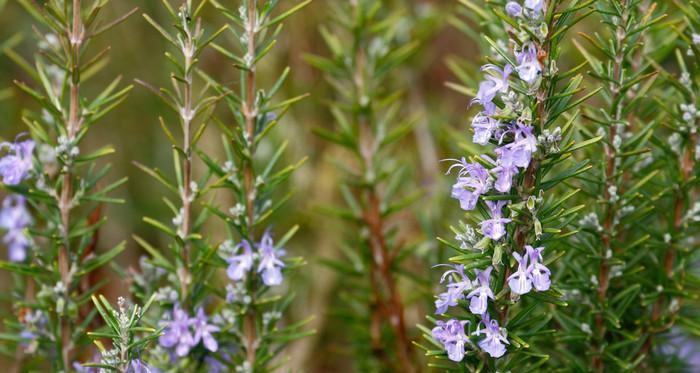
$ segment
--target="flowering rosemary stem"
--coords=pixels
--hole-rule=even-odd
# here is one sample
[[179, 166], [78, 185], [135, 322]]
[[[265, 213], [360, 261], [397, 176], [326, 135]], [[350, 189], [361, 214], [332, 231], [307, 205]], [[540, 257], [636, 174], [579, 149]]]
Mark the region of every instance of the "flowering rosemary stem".
[[[244, 179], [244, 190], [246, 201], [247, 223], [247, 235], [250, 240], [254, 242], [255, 206], [256, 191], [255, 186], [255, 172], [253, 162], [255, 150], [255, 125], [258, 111], [256, 103], [256, 72], [254, 59], [256, 55], [257, 11], [256, 0], [247, 0], [247, 23], [245, 30], [247, 37], [247, 49], [246, 60], [248, 64], [245, 74], [245, 99], [242, 103], [242, 112], [245, 118], [245, 130], [248, 149], [247, 159], [243, 167]], [[255, 365], [257, 344], [256, 319], [254, 306], [250, 306], [246, 313], [243, 329], [245, 343], [246, 357], [252, 369]], [[255, 278], [250, 281], [255, 283]], [[255, 295], [254, 291], [249, 294]]]

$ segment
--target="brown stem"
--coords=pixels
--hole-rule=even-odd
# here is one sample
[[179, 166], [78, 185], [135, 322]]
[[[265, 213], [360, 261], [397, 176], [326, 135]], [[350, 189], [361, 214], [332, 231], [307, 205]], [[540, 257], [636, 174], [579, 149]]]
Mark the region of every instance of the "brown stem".
[[[605, 147], [605, 188], [604, 192], [605, 200], [610, 203], [606, 211], [603, 227], [604, 232], [601, 238], [603, 244], [598, 271], [598, 287], [597, 296], [601, 309], [596, 315], [595, 319], [596, 335], [600, 342], [600, 346], [603, 346], [605, 341], [606, 327], [603, 316], [610, 280], [610, 267], [606, 257], [613, 249], [612, 240], [615, 216], [617, 212], [617, 204], [611, 201], [611, 188], [618, 186], [616, 180], [616, 168], [617, 150], [613, 144], [614, 140], [617, 135], [617, 125], [622, 119], [622, 105], [619, 101], [622, 87], [622, 71], [625, 52], [623, 48], [627, 33], [626, 25], [629, 17], [629, 8], [625, 6], [625, 0], [620, 0], [624, 9], [622, 16], [615, 31], [615, 48], [616, 52], [613, 62], [613, 78], [610, 83], [611, 99], [611, 108], [613, 121], [608, 130], [608, 142]], [[592, 365], [596, 371], [602, 372], [606, 369], [601, 353], [594, 353], [592, 359]]]
[[[381, 346], [381, 325], [378, 321], [377, 310], [383, 313], [383, 322], [390, 326], [395, 336], [395, 352], [402, 372], [411, 373], [415, 371], [412, 359], [412, 352], [410, 340], [406, 329], [403, 302], [394, 277], [392, 271], [393, 258], [387, 246], [381, 209], [381, 198], [379, 194], [378, 187], [374, 181], [368, 180], [369, 185], [365, 188], [364, 193], [366, 204], [363, 209], [363, 220], [369, 231], [368, 243], [371, 255], [370, 268], [370, 278], [376, 304], [372, 306], [371, 333], [374, 345]], [[368, 108], [359, 99], [365, 95], [366, 83], [365, 75], [366, 71], [365, 39], [357, 39], [355, 43], [355, 70], [353, 80], [357, 105], [361, 110], [356, 119], [360, 132], [359, 151], [361, 158], [362, 175], [367, 175], [373, 173], [374, 167], [374, 157], [377, 147], [376, 140], [372, 132], [372, 125]], [[377, 357], [386, 359], [386, 353], [374, 351]], [[360, 12], [361, 4], [353, 3], [355, 12]]]

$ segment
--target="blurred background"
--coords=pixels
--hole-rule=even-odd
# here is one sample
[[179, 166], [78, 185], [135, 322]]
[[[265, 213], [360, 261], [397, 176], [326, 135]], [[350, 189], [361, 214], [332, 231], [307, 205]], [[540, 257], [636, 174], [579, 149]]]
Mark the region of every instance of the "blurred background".
[[[294, 197], [277, 216], [275, 224], [281, 232], [294, 224], [300, 224], [300, 230], [286, 250], [307, 257], [309, 265], [291, 280], [297, 296], [289, 317], [295, 321], [314, 315], [312, 326], [318, 333], [293, 344], [288, 350], [291, 371], [324, 372], [353, 371], [349, 337], [354, 331], [345, 324], [333, 321], [337, 310], [341, 309], [344, 280], [321, 263], [322, 258], [338, 258], [344, 232], [338, 221], [319, 213], [319, 206], [338, 202], [338, 172], [331, 161], [339, 150], [311, 134], [312, 127], [332, 128], [333, 123], [324, 100], [333, 95], [320, 73], [305, 63], [304, 54], [328, 55], [318, 32], [319, 25], [329, 22], [328, 0], [316, 0], [289, 20], [274, 51], [263, 64], [260, 76], [273, 80], [286, 65], [293, 71], [280, 97], [289, 98], [305, 92], [311, 95], [292, 109], [273, 136], [290, 140], [287, 164], [307, 156], [307, 161], [286, 187], [295, 191]], [[477, 46], [465, 35], [450, 25], [450, 18], [456, 16], [458, 2], [454, 0], [395, 0], [384, 2], [403, 13], [401, 29], [407, 42], [418, 39], [422, 43], [417, 53], [395, 73], [394, 88], [403, 89], [404, 115], [418, 118], [414, 131], [397, 150], [396, 158], [409, 163], [414, 186], [424, 190], [423, 198], [393, 222], [400, 230], [404, 240], [415, 247], [415, 256], [407, 261], [402, 274], [415, 280], [401, 282], [407, 308], [407, 324], [412, 326], [412, 339], [420, 336], [413, 326], [424, 321], [424, 315], [432, 312], [432, 291], [437, 273], [429, 267], [441, 261], [443, 254], [433, 237], [450, 235], [447, 224], [459, 212], [455, 203], [449, 203], [449, 178], [442, 176], [446, 168], [438, 160], [460, 155], [459, 143], [468, 140], [468, 98], [448, 88], [444, 83], [454, 79], [447, 63], [454, 55], [474, 62], [474, 73], [480, 59]], [[161, 100], [137, 85], [127, 100], [94, 128], [83, 147], [93, 149], [110, 142], [118, 151], [112, 158], [111, 180], [128, 176], [129, 182], [115, 193], [127, 203], [108, 206], [104, 213], [110, 220], [100, 232], [100, 247], [107, 248], [123, 240], [128, 241], [128, 250], [117, 259], [123, 268], [134, 267], [143, 253], [131, 237], [137, 235], [164, 248], [168, 240], [142, 221], [142, 216], [167, 217], [169, 212], [161, 200], [164, 189], [132, 164], [133, 160], [171, 172], [171, 149], [158, 124], [158, 115], [175, 123]], [[97, 40], [93, 52], [111, 45], [111, 64], [85, 85], [88, 96], [121, 74], [123, 86], [139, 79], [161, 86], [168, 86], [169, 72], [163, 53], [169, 46], [141, 16], [143, 12], [164, 23], [167, 18], [159, 0], [117, 0], [109, 4], [104, 15], [106, 19], [117, 17], [136, 6], [140, 10], [123, 24]], [[13, 80], [32, 81], [4, 52], [0, 57], [0, 136], [7, 140], [26, 130], [21, 121], [22, 111], [37, 109], [34, 100], [13, 87]], [[14, 51], [30, 61], [37, 48], [32, 19], [16, 1], [8, 1], [0, 13], [0, 45], [10, 39]], [[211, 75], [235, 85], [237, 70], [216, 52], [203, 55], [201, 67]], [[114, 276], [107, 291], [109, 300], [128, 293], [127, 284], [113, 271], [105, 268], [99, 276]], [[201, 145], [210, 155], [222, 151], [218, 130], [211, 125]], [[224, 21], [210, 10], [204, 14], [205, 28], [210, 31], [217, 30]], [[12, 287], [9, 278], [2, 278], [0, 292]], [[285, 9], [295, 5], [295, 1], [283, 0], [278, 7]], [[217, 242], [218, 229], [211, 227], [212, 242]], [[222, 202], [231, 196], [219, 195]], [[273, 150], [263, 147], [260, 152]]]

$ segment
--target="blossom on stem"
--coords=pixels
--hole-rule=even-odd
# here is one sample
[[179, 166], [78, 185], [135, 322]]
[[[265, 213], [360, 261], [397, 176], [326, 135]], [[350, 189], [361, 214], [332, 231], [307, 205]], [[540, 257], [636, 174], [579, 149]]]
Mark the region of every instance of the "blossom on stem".
[[284, 253], [275, 249], [273, 240], [269, 232], [267, 230], [263, 236], [260, 243], [259, 248], [260, 262], [258, 268], [258, 272], [262, 273], [263, 283], [268, 286], [275, 286], [281, 284], [283, 280], [281, 269], [286, 265], [279, 259], [278, 255]]
[[[447, 271], [442, 275], [440, 283], [443, 283], [448, 280], [447, 290], [444, 292], [438, 295], [438, 299], [435, 302], [436, 310], [436, 314], [442, 314], [446, 312], [449, 307], [456, 306], [459, 300], [464, 299], [464, 293], [473, 287], [472, 281], [468, 278], [464, 272], [464, 265], [454, 265], [452, 269]], [[454, 274], [458, 276], [459, 280], [455, 281], [452, 275]]]
[[464, 210], [473, 210], [477, 202], [479, 197], [490, 189], [491, 183], [490, 176], [487, 170], [479, 163], [467, 163], [463, 157], [461, 160], [455, 163], [448, 169], [448, 173], [455, 168], [459, 169], [457, 180], [453, 186], [451, 196], [460, 201], [460, 207]]
[[512, 17], [518, 17], [522, 16], [522, 8], [520, 4], [514, 1], [510, 1], [505, 5], [505, 9], [506, 13]]
[[[494, 358], [498, 358], [504, 355], [506, 351], [505, 344], [509, 344], [503, 328], [501, 328], [496, 320], [491, 320], [489, 313], [483, 313], [481, 322], [477, 325], [477, 329], [473, 334], [478, 336], [483, 334], [486, 337], [478, 343], [480, 348]], [[482, 324], [484, 328], [481, 329]]]
[[491, 103], [487, 103], [484, 107], [484, 111], [480, 112], [473, 118], [471, 126], [474, 131], [473, 142], [482, 145], [486, 145], [489, 141], [495, 132], [502, 126], [500, 121], [492, 117], [495, 112], [495, 104]]
[[513, 255], [518, 263], [518, 267], [517, 271], [508, 277], [508, 283], [513, 293], [521, 295], [529, 292], [532, 288], [531, 268], [528, 265], [528, 255], [521, 256], [518, 252], [513, 252]]
[[448, 358], [453, 361], [458, 362], [464, 358], [465, 350], [466, 345], [472, 343], [464, 331], [464, 326], [470, 322], [467, 320], [463, 320], [451, 319], [445, 322], [440, 320], [436, 323], [437, 326], [432, 329], [432, 337], [443, 345], [448, 354]]
[[550, 288], [551, 282], [550, 277], [551, 271], [542, 263], [543, 259], [541, 254], [545, 247], [540, 247], [534, 248], [529, 245], [525, 245], [526, 253], [529, 257], [530, 262], [532, 283], [537, 291], [546, 291]]
[[472, 313], [478, 315], [482, 314], [487, 311], [488, 299], [495, 299], [493, 292], [490, 287], [490, 275], [493, 268], [490, 266], [483, 271], [475, 270], [477, 284], [479, 285], [466, 296], [470, 300], [470, 304], [469, 308]]
[[216, 352], [218, 348], [218, 344], [211, 333], [218, 332], [220, 329], [216, 326], [208, 323], [208, 320], [202, 307], [198, 307], [196, 316], [190, 319], [189, 323], [194, 329], [193, 345], [195, 345], [202, 341], [205, 347], [212, 352]]
[[8, 153], [4, 157], [0, 158], [0, 175], [6, 185], [17, 185], [27, 177], [32, 167], [32, 155], [35, 145], [34, 140], [24, 140], [26, 141], [12, 143], [6, 142], [0, 143], [0, 150], [7, 149]]
[[0, 228], [7, 231], [2, 241], [8, 246], [8, 256], [10, 261], [16, 262], [20, 262], [25, 260], [27, 256], [27, 249], [31, 243], [31, 238], [27, 235], [25, 230], [32, 222], [31, 216], [26, 206], [26, 198], [20, 195], [9, 195], [4, 199], [0, 213]]
[[551, 284], [550, 275], [550, 271], [542, 262], [542, 253], [544, 247], [533, 248], [531, 245], [525, 245], [526, 253], [522, 256], [516, 252], [512, 253], [519, 265], [517, 271], [508, 278], [509, 286], [514, 293], [521, 295], [528, 293], [534, 286], [537, 291], [545, 291], [549, 289]]
[[181, 308], [179, 304], [176, 304], [172, 313], [172, 320], [166, 322], [167, 325], [159, 339], [160, 345], [166, 348], [175, 348], [175, 353], [181, 357], [187, 355], [192, 347], [196, 344], [190, 329], [191, 322], [187, 312]]
[[476, 96], [472, 101], [485, 106], [493, 101], [493, 100], [498, 92], [504, 93], [508, 91], [509, 86], [508, 79], [513, 70], [512, 66], [510, 64], [506, 64], [503, 69], [502, 69], [495, 65], [491, 64], [488, 64], [483, 66], [481, 70], [486, 72], [488, 71], [492, 71], [496, 73], [495, 75], [491, 74], [486, 74], [485, 80], [480, 83]]
[[519, 65], [515, 68], [521, 80], [522, 80], [531, 86], [536, 82], [540, 75], [542, 70], [542, 67], [538, 59], [537, 53], [537, 49], [534, 43], [530, 42], [523, 46], [521, 51], [516, 54], [516, 60]]
[[241, 248], [244, 251], [240, 254], [234, 255], [226, 259], [229, 265], [227, 269], [227, 274], [230, 279], [234, 281], [238, 281], [244, 278], [247, 272], [249, 272], [253, 265], [253, 252], [250, 243], [244, 239], [235, 247], [234, 252], [238, 252]]
[[485, 201], [491, 212], [491, 219], [489, 219], [482, 221], [480, 226], [483, 234], [496, 241], [503, 237], [506, 233], [505, 224], [510, 223], [512, 219], [502, 217], [502, 208], [509, 202], [505, 201]]

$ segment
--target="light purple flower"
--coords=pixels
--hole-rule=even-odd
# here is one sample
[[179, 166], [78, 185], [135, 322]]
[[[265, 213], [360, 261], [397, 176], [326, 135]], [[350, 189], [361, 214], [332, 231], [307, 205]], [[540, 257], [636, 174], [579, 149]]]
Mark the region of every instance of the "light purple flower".
[[458, 362], [464, 358], [465, 350], [466, 345], [472, 343], [464, 331], [464, 326], [470, 322], [466, 320], [461, 321], [456, 319], [451, 319], [446, 322], [440, 320], [436, 322], [437, 326], [432, 329], [432, 337], [443, 345], [448, 354], [448, 358], [453, 361]]
[[135, 359], [130, 361], [127, 368], [126, 373], [159, 373], [159, 370], [151, 367], [139, 359]]
[[481, 229], [483, 234], [496, 241], [503, 237], [506, 233], [505, 224], [509, 223], [513, 220], [502, 217], [502, 208], [509, 202], [505, 201], [485, 201], [491, 212], [491, 219], [488, 219], [481, 222]]
[[230, 279], [234, 281], [238, 281], [243, 279], [248, 271], [249, 272], [253, 265], [253, 252], [250, 243], [244, 239], [235, 247], [235, 252], [238, 252], [241, 248], [243, 251], [241, 254], [235, 255], [227, 259], [229, 265], [227, 269], [227, 274]]
[[469, 308], [472, 313], [478, 315], [482, 314], [486, 312], [489, 298], [493, 300], [495, 298], [490, 286], [490, 275], [493, 268], [490, 266], [483, 271], [475, 270], [477, 284], [479, 285], [466, 296], [470, 301], [470, 306]]
[[534, 43], [530, 42], [525, 44], [520, 52], [515, 54], [518, 65], [515, 69], [521, 79], [530, 85], [533, 85], [537, 80], [541, 74], [542, 68], [537, 56], [537, 49]]
[[258, 268], [258, 272], [262, 274], [263, 283], [268, 286], [275, 286], [281, 284], [283, 280], [281, 269], [286, 265], [278, 258], [278, 254], [283, 254], [283, 252], [279, 251], [274, 248], [274, 243], [272, 238], [268, 231], [266, 231], [261, 240], [259, 247], [260, 262]]
[[198, 307], [196, 316], [190, 319], [189, 323], [194, 329], [193, 345], [197, 345], [201, 340], [204, 345], [209, 351], [216, 352], [218, 348], [218, 343], [211, 333], [218, 332], [220, 329], [216, 325], [208, 324], [208, 320], [202, 307]]
[[27, 177], [32, 167], [32, 154], [35, 144], [33, 140], [24, 140], [26, 141], [11, 143], [5, 142], [0, 144], [0, 151], [4, 148], [9, 151], [4, 157], [0, 158], [0, 175], [6, 185], [17, 185]]
[[20, 262], [25, 260], [27, 256], [27, 250], [31, 243], [30, 237], [26, 234], [25, 230], [32, 222], [31, 216], [26, 206], [26, 201], [24, 197], [20, 195], [9, 195], [4, 199], [0, 213], [0, 228], [7, 231], [2, 241], [8, 246], [8, 256], [10, 261], [16, 262]]
[[521, 295], [528, 293], [532, 288], [531, 268], [528, 264], [529, 255], [521, 256], [518, 252], [513, 252], [513, 255], [518, 263], [518, 267], [517, 271], [508, 277], [508, 283], [513, 293]]
[[506, 13], [512, 17], [518, 17], [522, 16], [522, 7], [517, 2], [513, 1], [510, 1], [506, 4], [505, 9]]
[[538, 13], [542, 11], [543, 9], [543, 0], [525, 0], [524, 4], [525, 8]]
[[510, 163], [516, 166], [524, 169], [528, 167], [533, 153], [537, 151], [537, 140], [533, 133], [533, 127], [518, 124], [514, 131], [514, 141], [504, 147], [509, 148]]
[[[446, 312], [449, 307], [457, 306], [458, 301], [465, 298], [464, 293], [473, 287], [472, 282], [466, 275], [464, 272], [464, 265], [454, 265], [452, 269], [447, 271], [442, 275], [440, 283], [444, 283], [447, 279], [448, 282], [446, 291], [440, 294], [435, 302], [436, 310], [436, 314], [442, 314]], [[459, 280], [455, 281], [452, 275], [455, 274], [459, 277]]]
[[537, 291], [546, 291], [550, 288], [551, 284], [550, 276], [551, 272], [542, 262], [543, 261], [542, 254], [544, 247], [533, 248], [532, 246], [526, 244], [526, 255], [529, 256], [530, 264], [530, 270], [532, 282]]
[[[494, 358], [498, 358], [504, 355], [506, 351], [505, 344], [509, 344], [503, 329], [501, 328], [496, 320], [491, 320], [488, 313], [483, 313], [481, 322], [477, 325], [477, 329], [473, 334], [478, 336], [483, 334], [486, 337], [478, 343], [480, 348]], [[484, 329], [479, 328], [483, 325]]]
[[187, 355], [192, 347], [196, 345], [194, 338], [190, 330], [190, 319], [186, 311], [181, 308], [179, 304], [176, 304], [172, 313], [172, 320], [166, 322], [167, 326], [164, 330], [163, 335], [160, 336], [159, 341], [160, 345], [166, 348], [171, 348], [175, 347], [176, 354], [181, 357]]
[[497, 166], [490, 171], [494, 172], [497, 176], [496, 181], [494, 184], [495, 189], [501, 193], [505, 193], [509, 192], [512, 186], [512, 178], [518, 173], [518, 169], [515, 164], [514, 153], [509, 147], [505, 146], [494, 149], [498, 157]]
[[476, 96], [472, 101], [485, 106], [487, 104], [492, 102], [498, 92], [504, 93], [507, 92], [509, 86], [508, 79], [513, 69], [510, 64], [506, 64], [504, 68], [502, 69], [495, 65], [491, 64], [487, 64], [482, 67], [481, 71], [494, 71], [497, 75], [486, 74], [485, 80], [480, 83]]
[[480, 163], [467, 163], [464, 158], [456, 162], [448, 169], [447, 173], [450, 173], [453, 168], [459, 169], [457, 180], [453, 186], [451, 196], [460, 201], [460, 207], [464, 210], [473, 210], [477, 203], [479, 197], [488, 191], [491, 185], [490, 176], [487, 170]]
[[501, 125], [500, 121], [497, 120], [491, 117], [484, 112], [480, 112], [473, 118], [471, 126], [474, 131], [473, 138], [473, 142], [477, 144], [484, 145], [488, 144], [495, 131], [499, 129]]

